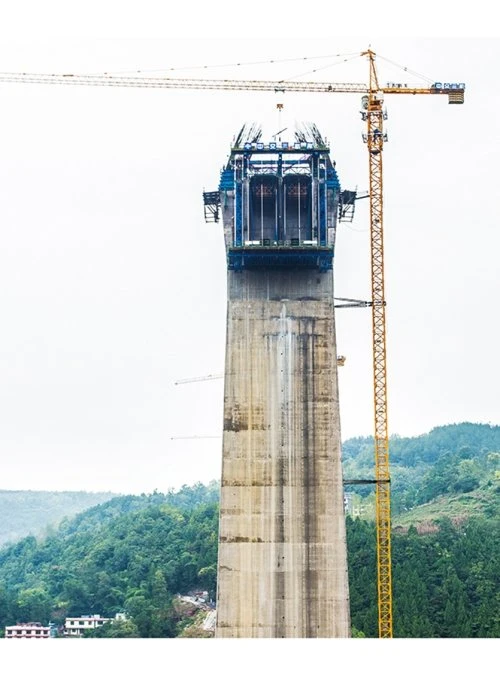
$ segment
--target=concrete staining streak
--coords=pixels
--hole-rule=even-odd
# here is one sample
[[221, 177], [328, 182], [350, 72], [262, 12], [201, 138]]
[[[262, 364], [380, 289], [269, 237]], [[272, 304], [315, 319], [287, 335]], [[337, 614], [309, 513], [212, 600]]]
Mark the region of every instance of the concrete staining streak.
[[228, 316], [227, 330], [217, 616], [216, 637], [348, 637], [350, 632], [348, 584], [341, 459], [332, 274], [313, 271], [228, 271]]

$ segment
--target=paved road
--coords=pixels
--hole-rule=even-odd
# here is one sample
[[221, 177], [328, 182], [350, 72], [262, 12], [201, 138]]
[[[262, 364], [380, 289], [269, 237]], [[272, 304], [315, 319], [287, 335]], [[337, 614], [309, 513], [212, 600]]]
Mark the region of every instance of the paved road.
[[215, 630], [216, 620], [216, 610], [213, 610], [208, 613], [206, 618], [203, 624], [203, 629], [207, 631], [211, 631]]

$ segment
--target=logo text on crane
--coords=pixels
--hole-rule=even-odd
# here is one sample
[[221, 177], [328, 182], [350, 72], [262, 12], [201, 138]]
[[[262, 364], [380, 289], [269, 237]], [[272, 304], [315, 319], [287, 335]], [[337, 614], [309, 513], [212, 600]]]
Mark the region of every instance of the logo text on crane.
[[447, 83], [435, 82], [431, 87], [431, 88], [436, 89], [465, 89], [465, 83]]

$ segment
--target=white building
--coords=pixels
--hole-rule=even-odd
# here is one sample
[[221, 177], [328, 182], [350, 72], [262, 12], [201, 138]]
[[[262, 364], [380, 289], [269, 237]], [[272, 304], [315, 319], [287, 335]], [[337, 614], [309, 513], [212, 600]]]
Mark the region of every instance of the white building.
[[353, 517], [360, 517], [362, 513], [361, 500], [359, 496], [353, 492], [345, 492], [344, 495], [344, 507], [345, 513]]
[[111, 622], [113, 619], [101, 617], [98, 613], [93, 615], [85, 615], [80, 617], [66, 618], [64, 629], [64, 636], [82, 636], [85, 631], [94, 629], [102, 626], [104, 623]]
[[50, 639], [50, 627], [46, 626], [42, 626], [42, 624], [38, 622], [33, 622], [29, 623], [20, 623], [16, 625], [5, 627], [5, 639]]

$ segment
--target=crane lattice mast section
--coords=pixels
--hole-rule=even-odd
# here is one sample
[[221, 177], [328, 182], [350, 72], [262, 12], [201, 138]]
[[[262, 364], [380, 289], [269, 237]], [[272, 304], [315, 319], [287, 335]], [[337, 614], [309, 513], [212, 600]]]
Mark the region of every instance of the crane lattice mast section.
[[144, 88], [288, 92], [333, 93], [355, 93], [364, 95], [362, 116], [367, 125], [367, 130], [363, 137], [369, 151], [370, 215], [372, 307], [372, 338], [375, 436], [375, 466], [379, 637], [392, 638], [391, 519], [390, 494], [389, 444], [387, 412], [386, 327], [385, 309], [383, 226], [383, 185], [382, 154], [384, 142], [388, 139], [382, 127], [386, 116], [382, 108], [384, 94], [446, 94], [450, 104], [462, 104], [464, 100], [465, 83], [437, 82], [428, 87], [414, 86], [391, 83], [384, 87], [379, 85], [375, 64], [375, 53], [369, 49], [361, 54], [369, 58], [369, 84], [352, 83], [306, 82], [255, 80], [180, 79], [174, 78], [116, 75], [107, 74], [97, 75], [13, 73], [0, 73], [0, 82]]
[[383, 145], [387, 137], [383, 129], [384, 116], [373, 53], [369, 50], [368, 55], [370, 63], [370, 93], [365, 97], [362, 116], [367, 123], [366, 140], [369, 152], [370, 231], [371, 248], [372, 322], [373, 352], [374, 415], [375, 430], [374, 437], [376, 494], [377, 563], [378, 579], [379, 628], [379, 637], [392, 637], [392, 587], [391, 564], [391, 515], [390, 492], [389, 441], [388, 433], [387, 400], [386, 338], [383, 227], [383, 188], [382, 155]]

